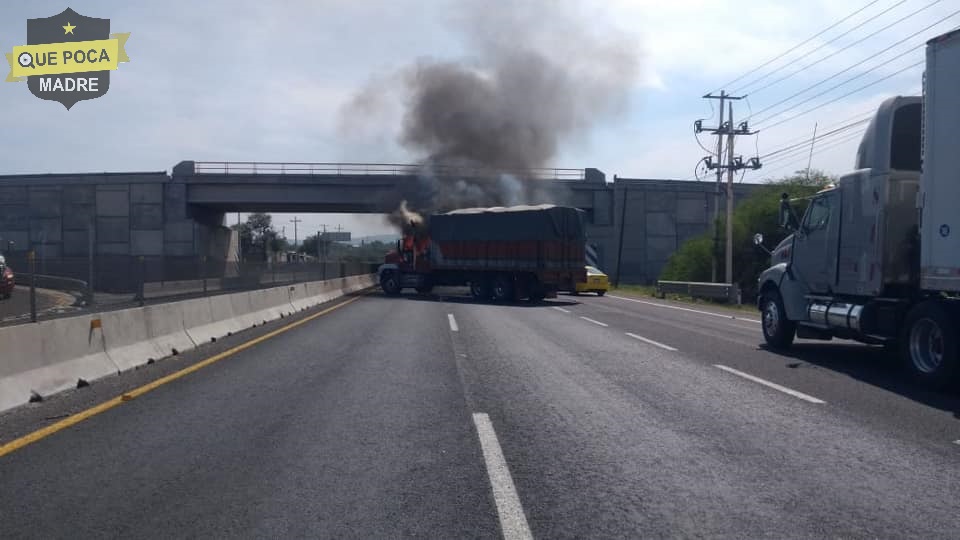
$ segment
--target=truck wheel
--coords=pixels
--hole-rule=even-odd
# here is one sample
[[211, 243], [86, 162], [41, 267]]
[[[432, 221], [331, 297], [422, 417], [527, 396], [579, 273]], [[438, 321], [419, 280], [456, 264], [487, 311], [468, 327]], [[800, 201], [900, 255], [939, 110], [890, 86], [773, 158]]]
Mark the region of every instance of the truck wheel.
[[475, 281], [470, 281], [470, 289], [471, 295], [474, 300], [481, 301], [489, 300], [491, 297], [491, 287], [488, 281], [484, 278], [479, 278]]
[[762, 308], [762, 330], [766, 342], [772, 349], [784, 349], [789, 348], [795, 338], [796, 326], [794, 322], [787, 319], [781, 296], [777, 290], [771, 290], [763, 293]]
[[942, 388], [955, 382], [958, 365], [958, 346], [957, 327], [951, 314], [945, 306], [935, 301], [928, 301], [915, 306], [907, 315], [904, 327], [904, 335], [901, 340], [901, 354], [908, 370], [918, 381], [931, 386]]
[[382, 273], [380, 284], [385, 294], [392, 296], [400, 295], [401, 289], [399, 279], [396, 272], [390, 271]]
[[600, 290], [596, 292], [597, 295], [602, 297], [603, 296], [605, 295], [606, 291]]
[[513, 299], [513, 283], [511, 277], [508, 275], [500, 275], [494, 281], [492, 293], [494, 301], [501, 302], [506, 302]]

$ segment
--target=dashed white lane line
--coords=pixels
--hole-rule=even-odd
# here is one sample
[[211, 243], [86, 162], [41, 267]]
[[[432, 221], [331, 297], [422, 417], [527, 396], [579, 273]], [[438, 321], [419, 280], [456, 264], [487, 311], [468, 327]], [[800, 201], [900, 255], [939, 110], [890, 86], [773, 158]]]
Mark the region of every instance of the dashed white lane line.
[[952, 442], [955, 444], [960, 445], [960, 440], [956, 440]]
[[825, 404], [826, 402], [817, 398], [760, 378], [724, 365], [715, 364], [715, 367], [741, 377], [779, 391], [800, 399], [817, 404]]
[[458, 332], [459, 329], [456, 321], [453, 314], [449, 314], [447, 315], [450, 328], [450, 330], [454, 332]]
[[670, 351], [677, 351], [677, 349], [668, 345], [638, 335], [633, 333], [627, 332], [626, 335], [633, 338], [644, 342], [661, 348]]
[[592, 323], [603, 327], [607, 327], [609, 325], [608, 324], [586, 317], [580, 316], [580, 318], [587, 321]]
[[479, 437], [488, 475], [492, 488], [503, 535], [506, 540], [519, 539], [529, 539], [533, 538], [500, 445], [491, 421], [486, 413], [474, 413], [473, 418]]
[[613, 295], [608, 295], [609, 297], [663, 308], [671, 309], [695, 313], [727, 319], [731, 319], [741, 321], [746, 321], [759, 324], [761, 321], [756, 319], [752, 319], [733, 315], [726, 315], [718, 313], [675, 306], [659, 303], [646, 301], [630, 298]]
[[554, 309], [564, 313], [570, 313], [570, 311], [561, 307], [555, 306], [552, 308]]

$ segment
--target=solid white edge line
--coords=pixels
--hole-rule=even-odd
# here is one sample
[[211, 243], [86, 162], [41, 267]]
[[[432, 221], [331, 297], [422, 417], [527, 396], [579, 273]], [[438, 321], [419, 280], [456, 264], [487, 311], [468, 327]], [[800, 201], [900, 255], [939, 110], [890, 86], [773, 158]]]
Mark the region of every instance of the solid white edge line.
[[570, 313], [570, 311], [561, 307], [555, 306], [553, 306], [553, 309], [560, 311], [564, 313]]
[[608, 327], [608, 324], [589, 318], [588, 317], [580, 316], [580, 318], [587, 321], [600, 326], [604, 327]]
[[486, 413], [474, 413], [473, 418], [478, 434], [485, 462], [489, 480], [491, 484], [503, 535], [506, 540], [519, 539], [533, 539], [532, 535], [501, 448], [491, 421]]
[[724, 365], [716, 364], [714, 366], [720, 369], [741, 377], [763, 385], [803, 400], [817, 404], [824, 404], [827, 402], [814, 397], [791, 389], [755, 376], [749, 374]]
[[456, 321], [453, 314], [447, 314], [450, 330], [454, 332], [458, 332], [459, 329]]
[[712, 316], [722, 318], [742, 321], [746, 321], [759, 324], [762, 321], [754, 319], [740, 317], [733, 315], [727, 315], [711, 312], [676, 306], [630, 298], [613, 295], [607, 295], [609, 297], [653, 306], [689, 312]]
[[661, 348], [670, 351], [677, 351], [677, 349], [673, 347], [667, 345], [629, 332], [626, 332], [626, 335], [633, 338]]

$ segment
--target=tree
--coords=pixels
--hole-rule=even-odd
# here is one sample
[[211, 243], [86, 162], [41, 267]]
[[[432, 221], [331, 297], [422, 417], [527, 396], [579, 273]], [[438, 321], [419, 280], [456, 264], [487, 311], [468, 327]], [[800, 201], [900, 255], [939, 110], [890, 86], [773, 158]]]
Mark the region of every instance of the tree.
[[286, 240], [279, 237], [278, 233], [273, 229], [271, 215], [263, 213], [253, 213], [248, 216], [246, 221], [238, 226], [233, 226], [234, 229], [238, 230], [242, 253], [247, 260], [266, 260], [267, 251], [282, 251], [286, 249]]
[[[814, 194], [836, 179], [820, 170], [811, 170], [808, 175], [806, 170], [774, 180], [768, 179], [765, 185], [756, 189], [752, 194], [737, 205], [733, 215], [733, 251], [734, 273], [732, 281], [740, 286], [745, 298], [755, 294], [756, 280], [759, 274], [769, 263], [769, 256], [752, 244], [752, 235], [758, 232], [764, 235], [765, 245], [772, 249], [790, 233], [780, 227], [778, 220], [780, 196], [788, 192], [792, 198], [801, 198]], [[685, 242], [671, 257], [661, 273], [660, 279], [680, 281], [710, 281], [713, 252], [713, 228], [706, 232]], [[802, 203], [793, 206], [801, 216], [806, 205]], [[724, 245], [721, 245], [718, 260], [722, 261]], [[720, 230], [725, 230], [725, 219], [721, 217]], [[718, 271], [723, 273], [722, 264]]]

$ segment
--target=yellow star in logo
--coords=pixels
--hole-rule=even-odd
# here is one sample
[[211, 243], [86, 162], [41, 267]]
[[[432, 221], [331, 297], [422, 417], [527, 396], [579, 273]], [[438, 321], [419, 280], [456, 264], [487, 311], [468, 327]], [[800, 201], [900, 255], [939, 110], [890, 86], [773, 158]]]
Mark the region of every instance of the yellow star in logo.
[[63, 27], [65, 31], [65, 35], [68, 34], [73, 34], [73, 30], [77, 27], [75, 25], [71, 25], [69, 21], [66, 26], [63, 26]]

